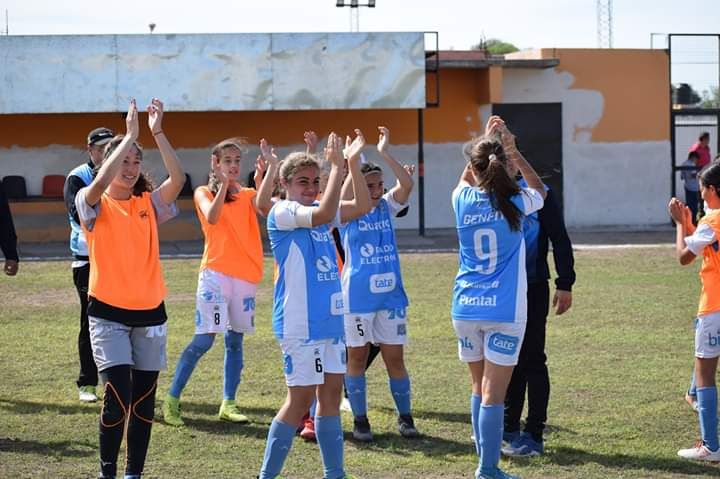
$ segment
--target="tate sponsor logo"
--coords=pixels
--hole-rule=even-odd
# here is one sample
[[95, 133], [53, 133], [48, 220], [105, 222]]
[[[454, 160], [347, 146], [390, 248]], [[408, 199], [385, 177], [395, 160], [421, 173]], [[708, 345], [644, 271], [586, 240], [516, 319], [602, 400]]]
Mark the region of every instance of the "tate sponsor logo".
[[389, 272], [389, 273], [370, 275], [370, 291], [373, 293], [384, 293], [392, 291], [395, 288], [396, 282], [395, 272]]
[[338, 292], [333, 294], [332, 294], [330, 299], [331, 303], [331, 315], [339, 315], [344, 314], [344, 304], [342, 296], [342, 292]]
[[495, 333], [488, 338], [488, 348], [500, 354], [511, 356], [515, 354], [519, 343], [519, 338], [514, 336], [505, 335], [500, 333]]

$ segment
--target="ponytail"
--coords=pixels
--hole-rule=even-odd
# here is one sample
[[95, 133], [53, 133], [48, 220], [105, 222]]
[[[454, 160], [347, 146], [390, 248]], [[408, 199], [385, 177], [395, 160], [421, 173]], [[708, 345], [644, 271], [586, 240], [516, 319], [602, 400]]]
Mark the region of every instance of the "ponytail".
[[492, 207], [500, 211], [508, 222], [511, 230], [518, 232], [521, 228], [521, 211], [510, 201], [511, 197], [519, 193], [520, 189], [515, 180], [508, 175], [506, 167], [508, 160], [500, 142], [496, 139], [480, 138], [472, 143], [469, 154], [472, 167], [478, 179], [478, 186], [484, 189], [489, 194]]

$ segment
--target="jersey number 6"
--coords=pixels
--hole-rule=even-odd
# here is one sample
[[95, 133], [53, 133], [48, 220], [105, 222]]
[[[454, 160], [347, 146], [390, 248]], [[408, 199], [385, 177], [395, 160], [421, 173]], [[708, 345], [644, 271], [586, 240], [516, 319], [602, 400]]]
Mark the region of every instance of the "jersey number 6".
[[476, 268], [476, 272], [483, 274], [491, 274], [495, 271], [497, 264], [497, 239], [495, 231], [491, 229], [482, 228], [475, 231], [473, 238], [475, 254], [478, 259], [479, 263]]

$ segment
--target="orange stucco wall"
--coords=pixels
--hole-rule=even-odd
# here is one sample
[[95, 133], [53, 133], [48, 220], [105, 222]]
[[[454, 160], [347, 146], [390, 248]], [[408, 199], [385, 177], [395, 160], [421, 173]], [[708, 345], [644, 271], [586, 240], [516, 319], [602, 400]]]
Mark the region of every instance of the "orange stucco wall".
[[[164, 127], [176, 148], [196, 148], [209, 147], [223, 138], [241, 135], [253, 143], [266, 136], [273, 144], [282, 145], [296, 144], [302, 141], [302, 132], [311, 129], [323, 135], [332, 130], [349, 134], [353, 128], [362, 128], [366, 133], [373, 131], [377, 125], [383, 124], [391, 128], [394, 144], [413, 144], [417, 142], [417, 110], [332, 110], [328, 111], [217, 112], [168, 112], [164, 122]], [[425, 110], [425, 142], [441, 143], [467, 140], [471, 132], [479, 130], [478, 106], [490, 101], [490, 86], [487, 70], [455, 69], [442, 71], [440, 75], [441, 107]], [[86, 113], [82, 114], [39, 114], [0, 115], [0, 148], [20, 147], [27, 148], [54, 145], [70, 145], [82, 148], [88, 131], [98, 126], [106, 126], [120, 132], [124, 131], [124, 120], [121, 114]], [[154, 143], [144, 127], [139, 141], [147, 146]], [[140, 123], [145, 124], [147, 118], [141, 113]]]
[[592, 141], [597, 142], [632, 142], [669, 140], [669, 82], [668, 57], [664, 50], [621, 49], [542, 49], [510, 55], [514, 58], [557, 58], [560, 62], [557, 71], [570, 73], [574, 78], [571, 89], [588, 89], [600, 92], [604, 99], [603, 117], [592, 130]]

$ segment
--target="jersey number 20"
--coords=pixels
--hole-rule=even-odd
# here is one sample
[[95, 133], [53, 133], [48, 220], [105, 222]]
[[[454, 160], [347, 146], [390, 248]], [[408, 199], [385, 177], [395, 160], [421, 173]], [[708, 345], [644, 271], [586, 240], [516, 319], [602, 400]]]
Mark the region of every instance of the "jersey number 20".
[[491, 274], [495, 271], [497, 264], [497, 239], [495, 231], [491, 229], [482, 228], [475, 231], [473, 239], [474, 241], [475, 254], [478, 259], [479, 263], [476, 268], [476, 272], [483, 274]]

